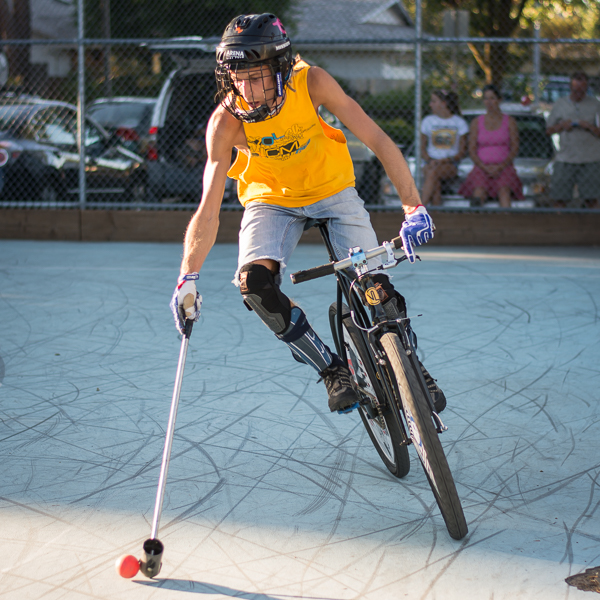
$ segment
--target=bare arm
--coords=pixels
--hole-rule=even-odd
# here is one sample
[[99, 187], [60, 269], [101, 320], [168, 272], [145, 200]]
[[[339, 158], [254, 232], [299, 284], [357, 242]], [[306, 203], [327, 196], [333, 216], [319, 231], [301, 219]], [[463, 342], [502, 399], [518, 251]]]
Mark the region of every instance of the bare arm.
[[469, 155], [474, 164], [480, 168], [485, 170], [485, 166], [479, 158], [478, 153], [478, 119], [474, 118], [470, 125], [469, 140]]
[[404, 209], [409, 211], [421, 203], [417, 189], [407, 164], [401, 152], [391, 139], [363, 110], [360, 105], [346, 94], [332, 76], [325, 71], [317, 67], [311, 67], [308, 74], [308, 90], [316, 111], [322, 105], [335, 115], [367, 146], [373, 151], [384, 167], [385, 171], [399, 193]]
[[600, 127], [598, 127], [594, 124], [587, 121], [579, 121], [579, 125], [582, 129], [586, 129], [588, 131], [593, 135], [596, 137], [600, 137]]
[[556, 133], [560, 133], [564, 131], [569, 131], [572, 129], [570, 120], [561, 120], [554, 125], [547, 127], [546, 132], [548, 135], [552, 135]]
[[421, 154], [422, 158], [426, 161], [428, 161], [432, 158], [428, 155], [427, 149], [428, 145], [428, 138], [425, 134], [421, 133]]
[[181, 274], [196, 272], [200, 270], [210, 250], [215, 242], [219, 224], [219, 212], [224, 193], [227, 174], [230, 165], [233, 146], [240, 144], [245, 145], [245, 137], [241, 123], [219, 106], [212, 115], [208, 125], [206, 139], [208, 157], [204, 171], [202, 200], [196, 212], [189, 223], [185, 236], [183, 260], [181, 266]]

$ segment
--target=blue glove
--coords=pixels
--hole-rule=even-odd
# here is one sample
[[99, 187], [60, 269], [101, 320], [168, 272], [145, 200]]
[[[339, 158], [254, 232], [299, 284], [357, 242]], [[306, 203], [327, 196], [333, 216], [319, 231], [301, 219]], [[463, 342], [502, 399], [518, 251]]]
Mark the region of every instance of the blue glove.
[[183, 335], [185, 332], [185, 323], [186, 319], [198, 321], [200, 314], [200, 310], [202, 303], [202, 296], [197, 292], [195, 282], [199, 277], [199, 273], [191, 273], [180, 276], [171, 301], [170, 306], [174, 316], [176, 326], [179, 332]]
[[410, 263], [415, 263], [415, 256], [414, 247], [419, 246], [426, 243], [433, 238], [435, 227], [431, 218], [423, 205], [418, 205], [413, 211], [405, 216], [405, 220], [400, 231], [400, 235], [403, 241], [403, 245], [404, 251]]

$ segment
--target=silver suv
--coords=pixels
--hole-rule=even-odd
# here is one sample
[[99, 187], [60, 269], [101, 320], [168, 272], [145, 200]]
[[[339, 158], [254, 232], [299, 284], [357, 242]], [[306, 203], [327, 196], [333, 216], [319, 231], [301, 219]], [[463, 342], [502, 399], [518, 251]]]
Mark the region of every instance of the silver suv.
[[[175, 67], [169, 74], [162, 87], [152, 114], [146, 151], [148, 178], [147, 198], [149, 202], [170, 198], [176, 198], [198, 202], [202, 194], [202, 177], [206, 160], [205, 137], [206, 125], [215, 107], [214, 99], [216, 88], [214, 73], [215, 63], [215, 49], [221, 38], [186, 37], [172, 39], [167, 42], [150, 46], [151, 51], [160, 52], [174, 61]], [[228, 185], [225, 201], [232, 201], [232, 185]]]

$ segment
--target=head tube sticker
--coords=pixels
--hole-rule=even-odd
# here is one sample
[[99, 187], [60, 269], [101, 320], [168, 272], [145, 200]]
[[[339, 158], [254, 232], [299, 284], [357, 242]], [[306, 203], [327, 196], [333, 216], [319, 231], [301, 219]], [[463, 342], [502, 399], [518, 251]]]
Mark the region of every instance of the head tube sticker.
[[380, 300], [378, 292], [375, 287], [371, 287], [366, 290], [366, 296], [367, 300], [370, 305], [376, 305], [380, 304]]

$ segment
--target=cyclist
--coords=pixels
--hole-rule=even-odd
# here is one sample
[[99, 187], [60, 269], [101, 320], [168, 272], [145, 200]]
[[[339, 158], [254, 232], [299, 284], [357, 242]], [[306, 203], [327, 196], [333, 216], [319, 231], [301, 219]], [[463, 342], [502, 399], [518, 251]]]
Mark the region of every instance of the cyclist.
[[[239, 287], [246, 307], [255, 313], [291, 350], [294, 358], [315, 368], [327, 387], [330, 411], [346, 410], [359, 400], [346, 364], [320, 340], [309, 324], [303, 311], [281, 292], [280, 285], [290, 255], [297, 244], [307, 218], [329, 218], [330, 236], [341, 259], [352, 245], [368, 249], [379, 245], [368, 215], [355, 189], [353, 167], [343, 132], [327, 125], [318, 115], [320, 105], [330, 111], [376, 154], [398, 191], [406, 214], [401, 232], [409, 260], [414, 261], [413, 245], [420, 245], [433, 237], [433, 222], [420, 202], [418, 192], [403, 156], [395, 144], [342, 89], [333, 77], [321, 68], [312, 67], [293, 54], [290, 41], [280, 20], [274, 14], [241, 15], [230, 22], [217, 49], [217, 106], [210, 119], [206, 135], [207, 153], [202, 200], [186, 231], [180, 275], [171, 304], [178, 330], [183, 333], [186, 318], [198, 320], [202, 300], [196, 289], [200, 269], [214, 243], [219, 225], [219, 213], [227, 175], [238, 180], [238, 196], [245, 209], [239, 236], [239, 260], [234, 282]], [[386, 274], [375, 275], [386, 312], [392, 318], [406, 315], [404, 298], [393, 289]], [[446, 404], [442, 393], [427, 373], [428, 384], [434, 388], [436, 402]], [[239, 150], [234, 164], [230, 167], [233, 147]]]

